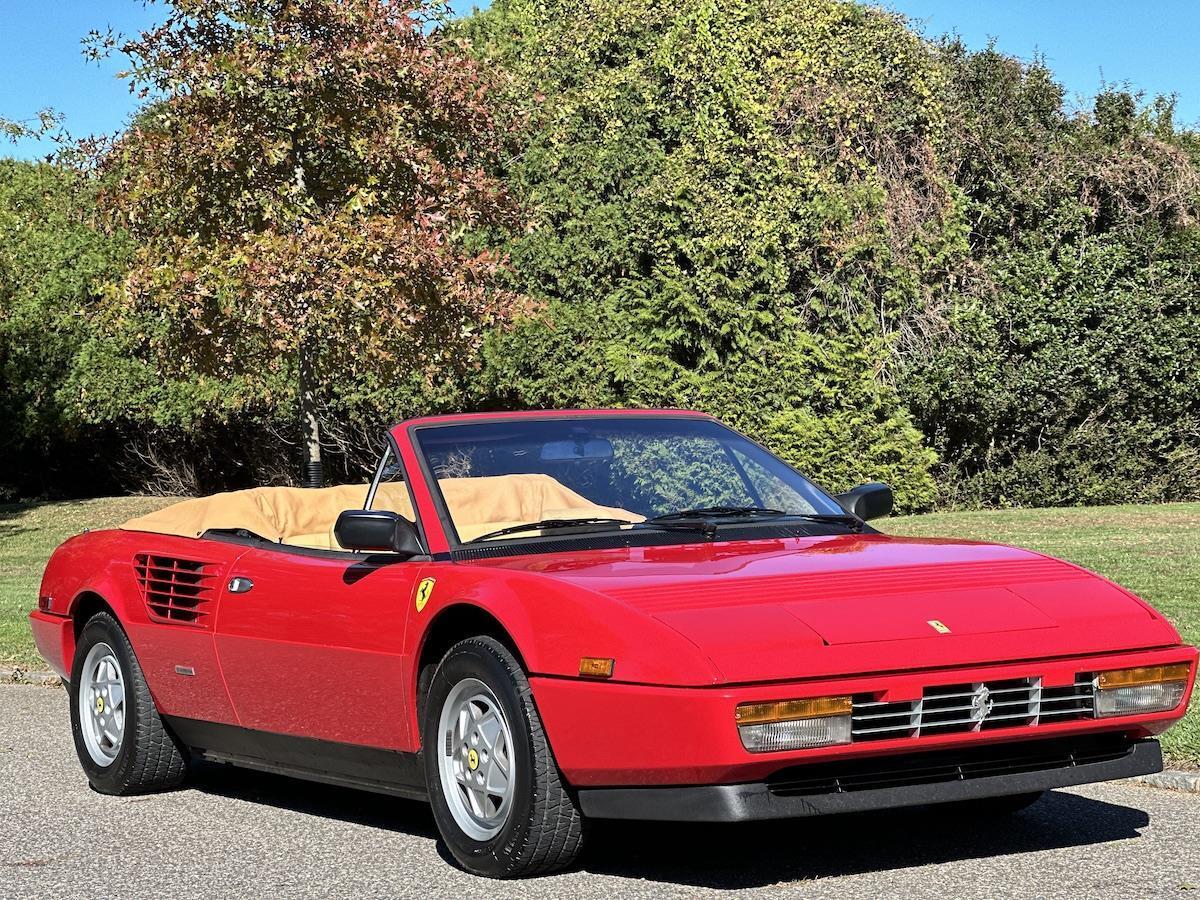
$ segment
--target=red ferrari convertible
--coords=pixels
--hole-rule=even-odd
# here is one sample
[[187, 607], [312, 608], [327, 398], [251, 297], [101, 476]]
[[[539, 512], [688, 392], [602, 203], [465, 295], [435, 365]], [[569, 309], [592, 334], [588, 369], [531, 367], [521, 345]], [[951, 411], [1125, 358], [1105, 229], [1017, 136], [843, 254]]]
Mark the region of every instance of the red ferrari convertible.
[[1133, 594], [1079, 567], [1028, 551], [980, 543], [888, 537], [866, 524], [891, 510], [891, 491], [877, 483], [832, 497], [766, 450], [707, 416], [690, 412], [591, 411], [462, 415], [412, 420], [393, 428], [371, 484], [320, 489], [263, 488], [183, 501], [114, 529], [84, 533], [65, 542], [49, 561], [31, 623], [41, 653], [68, 682], [74, 740], [87, 777], [98, 792], [125, 794], [178, 786], [195, 757], [429, 801], [448, 849], [467, 870], [488, 876], [519, 876], [566, 867], [580, 851], [588, 818], [717, 822], [806, 816], [909, 805], [968, 802], [978, 812], [1016, 810], [1051, 788], [1154, 772], [1163, 766], [1156, 736], [1184, 714], [1198, 657], [1163, 617]]

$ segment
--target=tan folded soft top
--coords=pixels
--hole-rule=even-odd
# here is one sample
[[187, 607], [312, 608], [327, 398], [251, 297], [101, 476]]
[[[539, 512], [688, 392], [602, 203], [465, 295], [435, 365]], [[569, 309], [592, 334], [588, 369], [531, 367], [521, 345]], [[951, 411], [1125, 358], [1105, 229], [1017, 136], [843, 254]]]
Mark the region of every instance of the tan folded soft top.
[[[341, 511], [362, 508], [369, 486], [362, 484], [314, 489], [287, 487], [267, 487], [223, 493], [182, 501], [152, 513], [129, 520], [119, 527], [128, 530], [197, 537], [209, 530], [244, 529], [266, 539], [294, 546], [339, 549], [332, 530]], [[641, 521], [643, 517], [627, 510], [597, 505], [546, 474], [514, 474], [498, 476], [442, 479], [438, 482], [461, 539], [467, 540], [508, 526], [550, 518], [607, 517]], [[411, 521], [415, 518], [404, 483], [386, 483], [380, 485], [373, 507], [395, 511]]]

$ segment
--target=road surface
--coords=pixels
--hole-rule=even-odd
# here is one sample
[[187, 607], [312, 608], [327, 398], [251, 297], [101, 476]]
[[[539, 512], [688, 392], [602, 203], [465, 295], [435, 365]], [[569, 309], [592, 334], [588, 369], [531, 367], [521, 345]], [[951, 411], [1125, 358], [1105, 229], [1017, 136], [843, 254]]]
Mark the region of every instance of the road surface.
[[1200, 795], [1176, 793], [1127, 782], [1054, 792], [1018, 815], [990, 822], [910, 811], [748, 826], [689, 826], [600, 823], [576, 871], [522, 882], [494, 882], [467, 875], [448, 864], [425, 805], [207, 765], [189, 787], [169, 794], [114, 799], [91, 792], [79, 768], [70, 739], [65, 692], [58, 688], [6, 685], [0, 687], [0, 898], [318, 897], [513, 898], [707, 897], [726, 892], [746, 899], [794, 897], [1087, 898], [1167, 896], [1200, 900]]

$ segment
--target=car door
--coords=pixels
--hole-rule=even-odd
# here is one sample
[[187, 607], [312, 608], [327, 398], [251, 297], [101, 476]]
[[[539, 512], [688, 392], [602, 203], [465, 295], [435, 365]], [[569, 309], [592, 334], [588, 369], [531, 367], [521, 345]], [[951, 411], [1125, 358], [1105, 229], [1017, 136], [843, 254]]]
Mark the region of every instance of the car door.
[[408, 742], [406, 697], [411, 696], [404, 646], [406, 612], [425, 563], [395, 560], [371, 562], [351, 554], [269, 545], [252, 548], [235, 564], [217, 625], [216, 644], [222, 670], [241, 726], [255, 730], [406, 751]]

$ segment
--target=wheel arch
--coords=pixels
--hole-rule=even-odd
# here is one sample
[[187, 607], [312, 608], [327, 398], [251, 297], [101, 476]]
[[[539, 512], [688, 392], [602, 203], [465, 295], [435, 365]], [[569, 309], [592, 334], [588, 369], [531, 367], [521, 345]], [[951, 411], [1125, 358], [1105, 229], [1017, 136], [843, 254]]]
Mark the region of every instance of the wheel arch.
[[483, 635], [491, 637], [503, 644], [516, 658], [521, 667], [528, 672], [528, 667], [513, 635], [494, 613], [474, 603], [462, 601], [450, 604], [439, 610], [423, 631], [418, 649], [414, 680], [414, 704], [416, 733], [419, 737], [429, 679], [441, 659], [454, 644], [469, 637]]
[[75, 643], [78, 644], [79, 638], [88, 621], [99, 612], [105, 612], [109, 614], [120, 624], [120, 618], [113, 607], [99, 592], [89, 589], [84, 589], [74, 598], [71, 608], [71, 614]]

